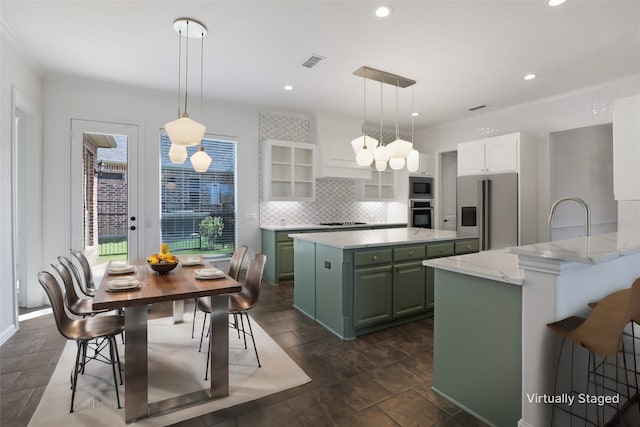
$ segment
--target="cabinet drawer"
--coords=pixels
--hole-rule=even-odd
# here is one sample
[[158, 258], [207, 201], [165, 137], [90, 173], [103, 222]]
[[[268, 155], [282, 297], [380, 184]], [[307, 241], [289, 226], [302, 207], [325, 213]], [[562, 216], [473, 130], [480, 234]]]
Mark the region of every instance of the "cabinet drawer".
[[479, 251], [479, 239], [471, 239], [469, 240], [461, 240], [455, 242], [455, 254], [457, 255], [475, 252]]
[[426, 247], [426, 252], [427, 258], [445, 257], [454, 255], [454, 242], [446, 242], [442, 243], [428, 244]]
[[425, 255], [425, 249], [424, 245], [396, 248], [393, 249], [393, 262], [401, 261], [419, 259], [424, 259]]
[[288, 231], [286, 232], [278, 232], [276, 238], [276, 239], [278, 242], [287, 241], [292, 241], [293, 239], [287, 236], [290, 234], [299, 233], [299, 231]]
[[383, 250], [379, 250], [361, 251], [354, 254], [354, 264], [355, 266], [375, 264], [384, 263], [390, 263], [392, 259], [392, 249], [384, 249]]

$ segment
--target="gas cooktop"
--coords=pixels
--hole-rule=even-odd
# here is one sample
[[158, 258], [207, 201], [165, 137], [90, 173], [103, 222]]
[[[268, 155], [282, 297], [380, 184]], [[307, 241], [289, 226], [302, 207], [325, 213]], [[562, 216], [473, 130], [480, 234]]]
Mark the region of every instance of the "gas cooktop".
[[366, 223], [362, 222], [328, 222], [326, 223], [320, 223], [319, 225], [332, 226], [336, 226], [355, 225], [366, 225]]

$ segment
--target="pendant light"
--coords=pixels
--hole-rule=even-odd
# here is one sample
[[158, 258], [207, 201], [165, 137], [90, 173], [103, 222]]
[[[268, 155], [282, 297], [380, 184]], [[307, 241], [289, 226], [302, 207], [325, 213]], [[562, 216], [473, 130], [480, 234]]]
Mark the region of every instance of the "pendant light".
[[[196, 172], [206, 172], [208, 169], [212, 161], [211, 157], [204, 151], [203, 143], [201, 137], [199, 150], [191, 156], [190, 160]], [[203, 50], [204, 36], [205, 35], [203, 32], [201, 39], [201, 69], [200, 78], [201, 76], [200, 87], [201, 117], [203, 117], [203, 60], [204, 48]]]
[[362, 135], [359, 137], [351, 141], [352, 148], [356, 156], [356, 163], [360, 166], [370, 166], [374, 159], [374, 150], [378, 144], [380, 142], [366, 134], [366, 69], [363, 79], [363, 112]]
[[[179, 18], [174, 21], [173, 25], [174, 29], [179, 35], [178, 72], [178, 119], [166, 123], [164, 127], [167, 134], [172, 143], [177, 145], [188, 146], [198, 145], [201, 141], [206, 129], [204, 125], [189, 118], [187, 109], [188, 105], [188, 44], [189, 38], [204, 38], [207, 32], [206, 27], [201, 23], [190, 18]], [[180, 107], [181, 65], [182, 58], [181, 55], [182, 37], [186, 38], [185, 82], [184, 107], [184, 113], [180, 116]]]
[[[407, 166], [407, 170], [410, 172], [416, 172], [419, 168], [419, 152], [414, 148], [412, 148], [409, 153], [406, 160]], [[416, 117], [414, 102], [414, 87], [412, 87], [412, 99], [411, 122], [411, 143], [415, 142], [414, 141], [415, 115]]]
[[170, 159], [172, 163], [177, 164], [183, 164], [185, 161], [188, 155], [186, 146], [174, 144], [171, 144], [168, 154]]
[[382, 171], [386, 170], [387, 166], [387, 161], [389, 160], [390, 154], [388, 147], [384, 144], [383, 129], [383, 78], [381, 75], [380, 82], [380, 144], [374, 151], [374, 155], [375, 167], [377, 171]]
[[399, 116], [399, 81], [396, 81], [396, 102], [395, 121], [396, 139], [389, 144], [388, 148], [390, 152], [389, 166], [394, 170], [398, 170], [403, 168], [405, 164], [405, 160], [413, 146], [411, 142], [401, 139], [399, 135], [398, 114]]

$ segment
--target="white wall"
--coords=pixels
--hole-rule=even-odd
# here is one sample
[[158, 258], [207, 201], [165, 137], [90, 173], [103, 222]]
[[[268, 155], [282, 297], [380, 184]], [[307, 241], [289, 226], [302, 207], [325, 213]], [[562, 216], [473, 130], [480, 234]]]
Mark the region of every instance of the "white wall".
[[[547, 217], [551, 203], [549, 191], [549, 159], [550, 133], [553, 132], [612, 122], [612, 100], [633, 95], [640, 94], [640, 74], [620, 80], [596, 87], [556, 96], [490, 113], [469, 113], [470, 118], [426, 130], [416, 133], [415, 144], [420, 152], [436, 153], [455, 150], [457, 143], [479, 139], [488, 134], [492, 136], [516, 132], [524, 132], [535, 136], [539, 143], [539, 169], [540, 185], [538, 193], [539, 201], [539, 241], [549, 241], [549, 228], [547, 224]], [[619, 212], [625, 208], [619, 205]], [[439, 164], [435, 173], [439, 174]]]
[[[44, 89], [44, 108], [46, 112], [44, 126], [44, 158], [43, 173], [47, 178], [44, 184], [44, 205], [48, 208], [43, 220], [43, 253], [45, 261], [53, 260], [60, 254], [68, 253], [70, 246], [70, 196], [69, 168], [81, 166], [70, 164], [70, 125], [71, 118], [138, 125], [139, 139], [139, 184], [140, 188], [138, 217], [143, 220], [138, 229], [140, 233], [140, 250], [142, 255], [156, 252], [160, 242], [159, 140], [159, 131], [167, 121], [173, 119], [176, 113], [176, 93], [165, 93], [107, 83], [59, 77], [45, 80]], [[234, 137], [237, 141], [237, 205], [238, 215], [237, 230], [238, 242], [249, 246], [250, 255], [261, 251], [260, 235], [257, 221], [259, 205], [258, 182], [258, 111], [253, 108], [207, 100], [204, 107], [205, 115], [203, 122], [207, 127], [207, 133]], [[199, 120], [199, 108], [194, 108], [197, 113], [192, 112], [192, 118]]]
[[[613, 187], [613, 136], [611, 123], [552, 133], [550, 147], [550, 199], [554, 201], [566, 196], [574, 196], [582, 198], [589, 205], [591, 216], [591, 234], [593, 235], [617, 231], [617, 203], [614, 198]], [[559, 240], [584, 236], [585, 232], [584, 221], [584, 210], [575, 202], [565, 202], [557, 207], [552, 225], [551, 240]]]
[[[27, 107], [29, 118], [27, 132], [30, 136], [27, 140], [29, 146], [25, 148], [31, 155], [31, 167], [21, 184], [22, 192], [27, 209], [22, 215], [22, 220], [31, 235], [40, 234], [41, 190], [42, 175], [40, 170], [41, 152], [41, 122], [42, 84], [37, 69], [30, 65], [28, 58], [23, 56], [23, 50], [16, 46], [11, 35], [1, 23], [0, 45], [0, 129], [0, 344], [17, 329], [17, 314], [14, 301], [15, 291], [14, 257], [12, 241], [12, 232], [14, 228], [13, 208], [14, 169], [13, 164], [13, 106], [15, 101], [23, 108]], [[29, 279], [38, 287], [36, 274], [40, 266], [41, 256], [39, 239], [31, 239], [25, 248], [30, 256], [25, 270]]]

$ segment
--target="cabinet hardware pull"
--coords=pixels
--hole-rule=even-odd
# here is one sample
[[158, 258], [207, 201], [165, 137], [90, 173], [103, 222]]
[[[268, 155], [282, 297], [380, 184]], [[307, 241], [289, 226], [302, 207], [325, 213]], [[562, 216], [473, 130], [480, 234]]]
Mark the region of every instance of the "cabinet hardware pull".
[[378, 259], [377, 256], [373, 256], [372, 259], [374, 261], [376, 261]]
[[409, 253], [409, 256], [412, 256], [413, 254], [413, 253], [411, 250]]
[[471, 249], [471, 245], [467, 245], [467, 249]]

